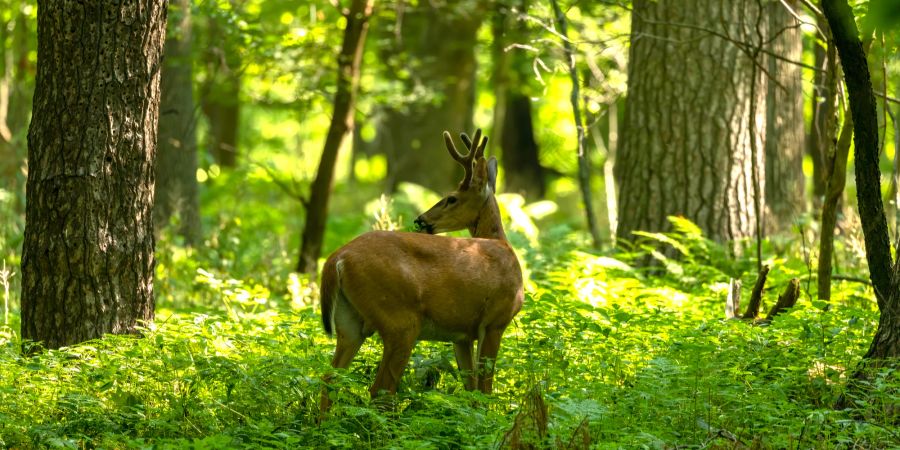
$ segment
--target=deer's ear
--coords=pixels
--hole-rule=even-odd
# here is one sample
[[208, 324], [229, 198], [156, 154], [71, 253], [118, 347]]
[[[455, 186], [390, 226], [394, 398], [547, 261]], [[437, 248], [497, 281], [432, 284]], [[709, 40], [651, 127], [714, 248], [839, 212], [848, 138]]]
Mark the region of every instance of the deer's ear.
[[487, 182], [491, 189], [492, 193], [496, 193], [496, 181], [498, 169], [498, 163], [495, 157], [491, 156], [487, 162]]

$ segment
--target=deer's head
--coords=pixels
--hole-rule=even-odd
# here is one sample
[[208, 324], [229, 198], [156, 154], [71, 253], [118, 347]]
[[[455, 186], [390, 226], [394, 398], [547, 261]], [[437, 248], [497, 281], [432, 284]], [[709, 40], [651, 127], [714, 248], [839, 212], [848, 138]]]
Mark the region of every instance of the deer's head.
[[465, 155], [460, 154], [453, 142], [451, 135], [446, 130], [443, 135], [446, 146], [450, 154], [465, 170], [465, 176], [456, 190], [448, 194], [427, 211], [419, 216], [414, 222], [417, 231], [432, 234], [467, 229], [474, 229], [483, 210], [494, 195], [497, 172], [497, 160], [493, 157], [487, 160], [484, 157], [484, 151], [488, 140], [487, 136], [483, 137], [479, 128], [471, 140], [464, 132], [460, 136], [468, 151]]

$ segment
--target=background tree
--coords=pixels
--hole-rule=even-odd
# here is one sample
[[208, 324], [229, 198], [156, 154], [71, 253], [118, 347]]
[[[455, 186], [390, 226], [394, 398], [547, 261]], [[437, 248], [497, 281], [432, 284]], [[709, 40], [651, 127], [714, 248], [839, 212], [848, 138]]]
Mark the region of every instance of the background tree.
[[325, 229], [330, 192], [332, 187], [336, 160], [338, 152], [352, 131], [354, 124], [354, 108], [368, 26], [368, 21], [372, 11], [374, 0], [353, 0], [345, 14], [347, 24], [344, 33], [344, 41], [337, 59], [338, 63], [337, 89], [334, 98], [334, 110], [316, 176], [313, 183], [309, 200], [306, 204], [307, 215], [303, 231], [300, 255], [297, 267], [298, 272], [312, 274], [317, 273], [318, 265]]
[[494, 71], [492, 77], [495, 98], [494, 121], [501, 150], [501, 159], [504, 170], [504, 189], [509, 192], [523, 193], [528, 199], [543, 198], [545, 191], [544, 173], [539, 160], [539, 148], [535, 138], [532, 105], [534, 75], [531, 68], [532, 60], [526, 51], [515, 47], [529, 44], [529, 32], [527, 25], [528, 0], [514, 0], [495, 3], [492, 20]]
[[[635, 0], [633, 10], [626, 108], [616, 170], [616, 182], [619, 188], [619, 213], [618, 236], [629, 240], [634, 230], [659, 231], [668, 228], [667, 215], [681, 215], [695, 222], [713, 239], [730, 240], [753, 236], [758, 212], [754, 204], [753, 144], [757, 147], [756, 169], [763, 170], [762, 140], [765, 130], [765, 85], [761, 71], [755, 70], [752, 60], [742, 51], [741, 42], [754, 40], [762, 19], [758, 3], [720, 0], [661, 1]], [[757, 125], [751, 133], [751, 119]], [[762, 184], [763, 174], [756, 172]]]
[[[16, 1], [4, 0], [0, 2], [1, 10], [0, 15], [0, 188], [16, 193], [20, 191], [24, 180], [22, 169], [25, 161], [26, 145], [25, 140], [33, 80], [29, 73], [34, 69], [28, 54], [33, 50], [33, 37], [29, 27], [31, 18], [26, 12], [28, 5]], [[10, 203], [19, 212], [24, 205], [20, 195], [14, 195]]]
[[206, 27], [206, 45], [203, 52], [203, 61], [205, 65], [205, 78], [202, 83], [200, 99], [203, 113], [207, 120], [208, 128], [206, 139], [206, 147], [215, 162], [224, 167], [233, 168], [237, 165], [239, 150], [239, 135], [241, 111], [242, 63], [241, 44], [245, 37], [235, 22], [240, 21], [239, 10], [243, 2], [228, 0], [230, 7], [225, 10], [213, 5], [207, 9], [210, 13]]
[[22, 264], [22, 338], [42, 342], [47, 348], [56, 348], [113, 333], [133, 333], [138, 321], [153, 319], [153, 294], [154, 244], [151, 214], [159, 95], [159, 73], [165, 33], [167, 1], [123, 2], [114, 6], [102, 0], [79, 2], [42, 2], [38, 12], [38, 67], [32, 120], [29, 132], [29, 161], [25, 235]]
[[191, 0], [175, 0], [170, 3], [169, 14], [169, 30], [166, 37], [165, 50], [161, 80], [161, 90], [158, 143], [159, 147], [156, 162], [156, 172], [154, 222], [157, 233], [168, 225], [173, 215], [178, 217], [177, 233], [191, 246], [200, 240], [200, 223], [198, 189], [196, 174], [198, 167], [195, 136], [196, 114], [193, 95]]
[[413, 182], [441, 192], [455, 184], [458, 174], [454, 169], [454, 162], [445, 158], [441, 135], [444, 130], [470, 130], [474, 129], [472, 117], [475, 99], [476, 71], [475, 45], [486, 8], [482, 0], [467, 0], [463, 2], [420, 2], [414, 5], [399, 3], [393, 11], [395, 19], [379, 31], [379, 39], [387, 45], [381, 55], [386, 80], [396, 80], [400, 92], [418, 94], [392, 105], [386, 105], [379, 114], [378, 139], [387, 154], [388, 167], [387, 184], [390, 189], [401, 181]]
[[803, 37], [797, 17], [799, 1], [776, 2], [767, 3], [768, 27], [768, 50], [772, 53], [765, 57], [769, 77], [766, 100], [765, 177], [765, 199], [767, 228], [769, 232], [789, 232], [792, 224], [806, 208], [806, 182], [803, 171], [805, 127], [804, 122], [804, 98], [801, 65], [803, 58]]

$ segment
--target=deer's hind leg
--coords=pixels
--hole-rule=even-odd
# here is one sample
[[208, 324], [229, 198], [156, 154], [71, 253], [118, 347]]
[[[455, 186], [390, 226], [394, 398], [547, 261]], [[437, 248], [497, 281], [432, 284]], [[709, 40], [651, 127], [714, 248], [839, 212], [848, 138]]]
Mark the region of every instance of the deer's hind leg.
[[489, 328], [484, 331], [479, 339], [478, 372], [478, 383], [480, 391], [486, 394], [492, 394], [492, 385], [495, 368], [496, 359], [499, 352], [500, 344], [504, 328]]
[[469, 340], [454, 343], [454, 350], [458, 368], [462, 377], [464, 377], [464, 385], [466, 390], [474, 390], [476, 387], [477, 379], [474, 366], [473, 349], [473, 341]]
[[[336, 345], [334, 355], [331, 362], [332, 367], [338, 369], [346, 369], [358, 352], [362, 344], [371, 333], [367, 331], [364, 322], [359, 314], [342, 295], [339, 295], [334, 307], [333, 315], [334, 329], [336, 337]], [[325, 412], [330, 408], [332, 402], [328, 395], [327, 385], [322, 389], [320, 404], [320, 411]], [[324, 378], [326, 385], [333, 379], [333, 373], [329, 373]]]

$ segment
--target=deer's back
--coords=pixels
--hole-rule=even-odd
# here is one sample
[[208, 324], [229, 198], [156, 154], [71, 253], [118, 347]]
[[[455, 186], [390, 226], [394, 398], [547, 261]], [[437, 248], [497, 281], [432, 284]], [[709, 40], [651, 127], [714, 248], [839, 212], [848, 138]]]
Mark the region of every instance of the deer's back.
[[377, 231], [363, 234], [333, 253], [325, 267], [332, 265], [337, 269], [343, 295], [375, 329], [400, 323], [404, 320], [422, 320], [423, 339], [453, 340], [461, 334], [476, 336], [479, 327], [504, 328], [522, 306], [522, 274], [517, 258], [507, 242], [492, 239], [456, 238], [415, 233]]

